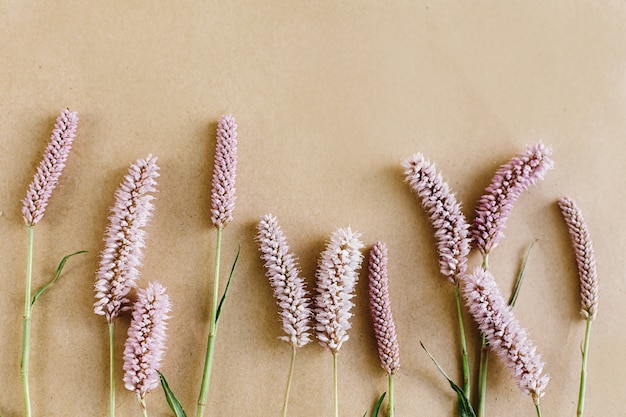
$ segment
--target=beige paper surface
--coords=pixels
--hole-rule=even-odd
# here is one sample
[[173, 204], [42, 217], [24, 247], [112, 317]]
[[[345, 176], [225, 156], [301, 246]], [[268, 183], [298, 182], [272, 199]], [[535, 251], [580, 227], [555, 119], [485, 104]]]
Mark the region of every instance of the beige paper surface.
[[[32, 328], [31, 391], [34, 416], [103, 416], [108, 414], [108, 343], [105, 320], [93, 314], [93, 285], [113, 194], [131, 162], [151, 154], [158, 156], [162, 173], [139, 286], [156, 279], [166, 285], [174, 305], [163, 372], [191, 417], [195, 412], [208, 326], [215, 239], [208, 209], [217, 118], [228, 111], [237, 118], [240, 142], [235, 221], [224, 230], [222, 270], [227, 270], [240, 242], [241, 258], [220, 323], [208, 416], [279, 416], [291, 352], [281, 336], [275, 304], [253, 239], [258, 218], [269, 212], [277, 215], [312, 287], [318, 255], [333, 229], [350, 225], [368, 246], [379, 239], [389, 243], [391, 299], [400, 343], [402, 367], [395, 382], [397, 415], [455, 416], [455, 397], [418, 343], [422, 341], [455, 380], [460, 378], [453, 288], [439, 273], [432, 228], [420, 204], [403, 181], [400, 160], [420, 151], [437, 164], [471, 219], [475, 203], [498, 166], [536, 140], [552, 146], [556, 168], [520, 198], [507, 225], [505, 238], [489, 259], [502, 291], [507, 294], [529, 243], [536, 241], [515, 313], [536, 344], [552, 379], [541, 403], [544, 416], [575, 415], [584, 324], [580, 317], [576, 264], [556, 200], [570, 194], [583, 209], [595, 246], [601, 288], [599, 314], [592, 331], [585, 416], [624, 416], [620, 384], [626, 377], [625, 197], [622, 189], [626, 146], [626, 7], [620, 2], [518, 2], [352, 1], [294, 2], [278, 1], [82, 2], [0, 1], [0, 92], [2, 112], [0, 131], [0, 249], [2, 261], [0, 287], [0, 416], [24, 415], [19, 367], [27, 238], [19, 205], [42, 154], [60, 108], [79, 111], [79, 131], [62, 180], [35, 232], [34, 288], [49, 279], [62, 255], [85, 248], [89, 253], [69, 260], [63, 278], [35, 304]], [[361, 274], [350, 337], [339, 355], [340, 416], [361, 416], [386, 388], [386, 377], [379, 365], [367, 303], [366, 273]], [[291, 416], [332, 416], [332, 358], [314, 342], [299, 351], [289, 407]], [[535, 412], [531, 400], [520, 392], [506, 369], [492, 356], [487, 397], [487, 416], [532, 416]], [[140, 415], [134, 396], [122, 386], [122, 353], [128, 318], [117, 323], [117, 416]], [[172, 415], [159, 388], [147, 397], [151, 417]], [[477, 369], [478, 332], [467, 317], [473, 370]]]

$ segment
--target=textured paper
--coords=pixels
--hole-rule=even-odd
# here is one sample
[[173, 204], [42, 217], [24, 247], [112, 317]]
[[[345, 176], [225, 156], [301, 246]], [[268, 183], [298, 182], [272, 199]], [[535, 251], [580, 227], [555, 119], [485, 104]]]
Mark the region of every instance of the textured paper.
[[[403, 180], [399, 161], [419, 151], [436, 163], [469, 216], [496, 168], [538, 139], [553, 147], [556, 168], [539, 184], [521, 196], [506, 227], [506, 237], [489, 259], [502, 292], [508, 293], [528, 245], [537, 239], [515, 311], [541, 352], [552, 380], [541, 403], [545, 417], [575, 414], [584, 323], [580, 316], [575, 258], [555, 201], [567, 193], [582, 207], [595, 245], [600, 283], [600, 306], [590, 345], [586, 416], [624, 415], [618, 384], [626, 378], [625, 237], [623, 174], [626, 169], [626, 6], [614, 1], [483, 2], [381, 1], [301, 2], [279, 1], [79, 2], [0, 1], [0, 89], [2, 120], [0, 130], [0, 250], [2, 257], [0, 293], [0, 415], [17, 416], [23, 413], [19, 366], [27, 234], [20, 214], [21, 203], [59, 111], [66, 106], [80, 114], [78, 134], [61, 182], [35, 232], [34, 288], [49, 279], [62, 255], [85, 248], [89, 253], [69, 260], [63, 278], [37, 302], [32, 315], [31, 401], [35, 416], [108, 415], [108, 344], [105, 320], [93, 314], [93, 282], [113, 194], [131, 162], [151, 154], [158, 156], [162, 175], [139, 285], [158, 279], [166, 286], [174, 304], [163, 371], [190, 416], [195, 414], [207, 334], [215, 238], [208, 211], [216, 122], [227, 111], [238, 119], [240, 147], [235, 220], [224, 232], [222, 269], [227, 271], [240, 242], [241, 258], [219, 329], [208, 416], [279, 416], [288, 368], [289, 346], [277, 339], [281, 334], [275, 304], [253, 239], [259, 216], [271, 212], [279, 218], [309, 282], [313, 286], [317, 257], [333, 229], [350, 225], [369, 246], [380, 238], [389, 244], [391, 297], [403, 363], [395, 382], [397, 415], [455, 416], [455, 397], [419, 345], [421, 340], [454, 379], [460, 380], [453, 288], [440, 276], [432, 229], [422, 208]], [[361, 275], [351, 333], [339, 356], [340, 415], [361, 416], [386, 388], [385, 374], [378, 362], [367, 304], [366, 276]], [[289, 407], [291, 416], [332, 416], [332, 358], [318, 344], [311, 344], [299, 351]], [[487, 415], [531, 416], [535, 409], [493, 355], [489, 372]], [[117, 324], [118, 416], [140, 415], [134, 396], [123, 388], [121, 362], [128, 317]], [[159, 389], [146, 398], [151, 416], [172, 416]], [[480, 337], [468, 317], [470, 352], [475, 359]]]

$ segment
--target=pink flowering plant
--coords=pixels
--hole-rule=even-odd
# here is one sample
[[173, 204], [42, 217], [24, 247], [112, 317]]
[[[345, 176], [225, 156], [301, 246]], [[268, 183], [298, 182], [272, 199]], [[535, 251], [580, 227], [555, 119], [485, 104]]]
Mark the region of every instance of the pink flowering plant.
[[34, 235], [34, 227], [43, 218], [50, 199], [54, 190], [58, 184], [75, 138], [78, 125], [78, 117], [76, 113], [64, 108], [57, 118], [53, 131], [44, 153], [43, 158], [29, 186], [25, 197], [22, 201], [22, 214], [27, 229], [28, 239], [23, 322], [22, 345], [22, 351], [20, 365], [25, 411], [25, 416], [30, 417], [32, 413], [30, 397], [29, 377], [30, 355], [31, 313], [36, 300], [53, 284], [59, 279], [66, 261], [72, 256], [86, 251], [79, 251], [66, 256], [61, 261], [52, 280], [33, 293], [32, 288]]

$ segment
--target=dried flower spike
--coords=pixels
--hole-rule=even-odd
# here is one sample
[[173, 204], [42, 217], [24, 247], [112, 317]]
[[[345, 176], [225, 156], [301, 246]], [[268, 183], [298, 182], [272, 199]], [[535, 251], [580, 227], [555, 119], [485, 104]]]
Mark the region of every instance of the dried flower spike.
[[555, 165], [549, 157], [551, 153], [551, 148], [545, 146], [541, 143], [536, 143], [527, 147], [525, 151], [512, 159], [498, 169], [490, 184], [479, 201], [472, 230], [474, 240], [483, 256], [487, 256], [492, 249], [496, 247], [503, 236], [503, 229], [515, 202], [523, 191], [543, 178], [546, 172]]
[[71, 112], [67, 109], [64, 109], [56, 120], [55, 126], [41, 162], [27, 192], [26, 198], [22, 200], [23, 205], [22, 212], [25, 223], [30, 226], [34, 226], [44, 215], [50, 197], [60, 178], [72, 145], [76, 132], [78, 124], [78, 117], [76, 112]]
[[581, 313], [584, 318], [594, 319], [597, 313], [598, 297], [598, 283], [593, 246], [582, 212], [574, 200], [568, 197], [564, 197], [558, 203], [564, 219], [565, 219], [575, 252], [579, 275], [581, 292]]
[[511, 370], [516, 381], [522, 392], [531, 396], [536, 407], [549, 381], [548, 375], [542, 375], [544, 364], [534, 345], [527, 335], [527, 331], [520, 326], [511, 309], [503, 298], [491, 273], [478, 266], [472, 274], [465, 275], [464, 284], [464, 295], [469, 311], [488, 342], [491, 349], [496, 352], [507, 368]]
[[230, 115], [224, 115], [218, 123], [217, 132], [217, 139], [212, 184], [211, 202], [212, 206], [211, 212], [212, 214], [211, 219], [213, 223], [217, 228], [222, 229], [233, 220], [232, 214], [235, 206], [236, 195], [235, 194], [235, 184], [237, 161], [237, 126], [234, 118]]
[[391, 309], [388, 285], [388, 273], [387, 269], [388, 259], [388, 250], [386, 244], [379, 241], [374, 244], [371, 249], [369, 259], [369, 292], [371, 313], [374, 326], [374, 333], [377, 341], [379, 357], [383, 368], [390, 374], [394, 374], [400, 367], [399, 348], [396, 331]]
[[421, 153], [417, 153], [412, 157], [405, 160], [402, 164], [405, 169], [404, 173], [407, 182], [411, 188], [420, 198], [423, 206], [428, 213], [434, 229], [440, 258], [440, 265], [441, 273], [454, 283], [465, 273], [466, 269], [467, 256], [470, 250], [469, 226], [454, 195], [441, 175], [437, 173], [435, 165], [425, 159]]
[[331, 234], [330, 240], [320, 257], [316, 277], [317, 284], [315, 302], [316, 326], [318, 342], [334, 354], [339, 351], [343, 343], [349, 338], [347, 331], [351, 328], [350, 319], [353, 315], [350, 311], [353, 305], [352, 299], [358, 278], [358, 270], [361, 266], [362, 258], [360, 251], [365, 245], [359, 240], [360, 234], [348, 228], [340, 228]]
[[133, 306], [132, 317], [124, 352], [124, 379], [125, 387], [136, 394], [143, 408], [145, 408], [145, 395], [159, 385], [160, 380], [158, 372], [165, 353], [165, 345], [168, 314], [171, 310], [171, 304], [163, 286], [157, 282], [152, 282], [144, 289], [139, 289], [137, 293], [137, 300]]
[[295, 257], [290, 250], [286, 239], [276, 217], [269, 214], [262, 217], [258, 225], [257, 240], [268, 278], [273, 289], [274, 296], [279, 307], [284, 330], [287, 335], [280, 338], [295, 347], [302, 347], [311, 341], [310, 329], [312, 313], [310, 307], [309, 294], [304, 280], [300, 275], [300, 271]]
[[127, 310], [129, 301], [126, 297], [130, 290], [135, 284], [143, 256], [142, 250], [145, 245], [146, 234], [143, 229], [147, 224], [152, 215], [154, 196], [150, 194], [156, 191], [156, 180], [158, 173], [157, 158], [150, 155], [145, 160], [140, 159], [130, 166], [129, 171], [115, 194], [115, 203], [112, 207], [105, 238], [105, 247], [101, 255], [100, 265], [95, 286], [96, 298], [94, 309], [96, 314], [106, 316], [108, 322], [112, 323], [121, 311]]

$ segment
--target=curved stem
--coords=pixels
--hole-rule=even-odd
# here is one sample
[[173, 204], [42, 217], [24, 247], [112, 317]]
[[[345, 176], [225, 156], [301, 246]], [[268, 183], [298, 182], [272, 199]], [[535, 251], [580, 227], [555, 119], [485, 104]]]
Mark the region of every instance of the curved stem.
[[108, 325], [109, 335], [109, 375], [110, 399], [109, 413], [110, 417], [115, 417], [115, 368], [114, 361], [115, 357], [114, 340], [114, 322], [110, 322]]
[[333, 378], [334, 400], [334, 416], [337, 417], [339, 416], [338, 397], [338, 383], [337, 360], [337, 353], [333, 351]]
[[388, 398], [387, 417], [393, 417], [395, 416], [394, 395], [393, 374], [389, 373], [388, 376]]
[[462, 311], [462, 304], [460, 292], [460, 285], [458, 281], [455, 284], [455, 293], [457, 310], [457, 314], [462, 357], [463, 375], [463, 391], [468, 401], [470, 397], [470, 376], [469, 357], [467, 347]]
[[201, 386], [198, 402], [197, 417], [202, 417], [207, 404], [212, 366], [214, 357], [215, 339], [217, 331], [217, 311], [218, 305], [220, 264], [221, 250], [221, 241], [223, 228], [217, 228], [215, 264], [214, 271], [214, 281], [212, 299], [210, 323], [209, 333], [207, 343], [207, 348], [205, 356], [205, 361]]
[[20, 364], [20, 368], [23, 388], [23, 392], [25, 407], [25, 417], [31, 417], [31, 407], [29, 385], [29, 367], [30, 345], [31, 313], [31, 306], [32, 276], [34, 229], [34, 225], [27, 225], [28, 236], [27, 263], [25, 283], [25, 291], [22, 340], [22, 351]]
[[582, 356], [582, 361], [580, 381], [579, 392], [578, 404], [577, 409], [577, 417], [582, 417], [583, 413], [584, 405], [584, 400], [586, 388], [586, 374], [588, 351], [589, 344], [591, 325], [592, 321], [591, 317], [588, 317], [586, 323], [586, 328], [584, 341], [583, 345]]
[[285, 392], [283, 405], [282, 412], [282, 417], [286, 417], [287, 415], [288, 401], [290, 393], [290, 389], [294, 370], [295, 365], [296, 351], [296, 345], [292, 345], [292, 349], [289, 372], [288, 377], [287, 384]]

